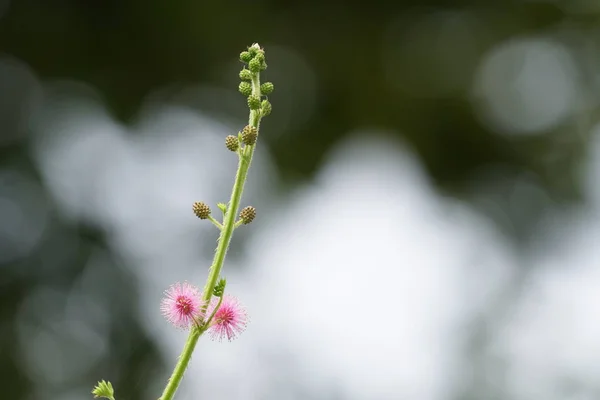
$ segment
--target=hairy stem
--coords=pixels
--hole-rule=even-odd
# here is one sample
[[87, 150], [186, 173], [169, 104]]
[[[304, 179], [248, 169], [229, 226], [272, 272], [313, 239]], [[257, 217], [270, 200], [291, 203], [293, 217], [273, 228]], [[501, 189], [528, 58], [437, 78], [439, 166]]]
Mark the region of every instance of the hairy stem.
[[[214, 288], [219, 278], [221, 269], [223, 265], [235, 227], [235, 221], [247, 176], [255, 149], [255, 145], [246, 145], [239, 154], [239, 162], [230, 200], [225, 215], [215, 254], [203, 292], [202, 302], [205, 312], [212, 297]], [[172, 400], [186, 370], [198, 340], [207, 328], [206, 324], [201, 328], [194, 326], [190, 331], [188, 338], [174, 370], [162, 395], [160, 400]], [[260, 110], [250, 110], [249, 125], [254, 126], [258, 132], [261, 118]], [[259, 72], [252, 77], [252, 94], [261, 97]]]
[[186, 370], [197, 342], [202, 332], [195, 324], [190, 330], [190, 332], [183, 350], [179, 358], [174, 370], [162, 395], [160, 400], [169, 400], [173, 398]]
[[[203, 291], [203, 303], [207, 306], [212, 296], [213, 291], [219, 277], [221, 269], [223, 265], [235, 227], [235, 221], [248, 172], [253, 156], [255, 145], [250, 146], [245, 146], [240, 154], [239, 159], [238, 167], [231, 196], [224, 219], [223, 226], [207, 281]], [[249, 125], [256, 127], [258, 132], [260, 121], [260, 112], [257, 110], [250, 110]], [[260, 83], [258, 74], [256, 74], [252, 81], [253, 93], [260, 97]]]

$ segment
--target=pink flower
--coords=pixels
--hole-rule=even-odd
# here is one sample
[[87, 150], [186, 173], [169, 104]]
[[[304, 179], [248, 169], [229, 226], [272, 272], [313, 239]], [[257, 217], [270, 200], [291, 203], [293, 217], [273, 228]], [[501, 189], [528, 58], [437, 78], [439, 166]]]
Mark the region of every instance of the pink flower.
[[[220, 342], [223, 338], [227, 338], [230, 341], [236, 338], [239, 334], [243, 332], [247, 325], [248, 321], [247, 313], [235, 297], [227, 295], [225, 295], [221, 304], [214, 316], [209, 327], [209, 332], [212, 339], [218, 339]], [[212, 311], [217, 304], [218, 299], [214, 299], [210, 308], [212, 314]]]
[[188, 328], [195, 320], [199, 320], [203, 315], [202, 313], [200, 292], [198, 288], [186, 282], [173, 284], [169, 289], [165, 291], [165, 296], [161, 303], [161, 311], [168, 321], [177, 327], [182, 328]]

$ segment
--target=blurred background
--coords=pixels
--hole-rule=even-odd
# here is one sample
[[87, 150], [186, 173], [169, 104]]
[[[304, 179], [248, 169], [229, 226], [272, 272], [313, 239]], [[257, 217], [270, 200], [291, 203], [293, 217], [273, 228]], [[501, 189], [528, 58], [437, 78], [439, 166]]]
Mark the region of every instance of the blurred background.
[[239, 53], [255, 41], [265, 48], [268, 66], [261, 78], [274, 82], [273, 113], [265, 119], [242, 205], [255, 205], [259, 217], [250, 225], [237, 230], [223, 271], [228, 280], [228, 291], [245, 304], [252, 319], [247, 331], [231, 344], [201, 339], [177, 399], [230, 399], [583, 400], [600, 398], [600, 191], [596, 183], [600, 178], [600, 3], [594, 0], [515, 0], [494, 2], [471, 0], [336, 2], [97, 0], [0, 0], [0, 378], [3, 398], [19, 400], [86, 399], [98, 379], [112, 380], [119, 399], [158, 399], [186, 339], [186, 332], [174, 330], [159, 313], [161, 294], [172, 283], [185, 280], [203, 286], [216, 244], [217, 229], [192, 215], [193, 201], [227, 202], [238, 160], [224, 147], [224, 138], [245, 126], [249, 110], [238, 91]]

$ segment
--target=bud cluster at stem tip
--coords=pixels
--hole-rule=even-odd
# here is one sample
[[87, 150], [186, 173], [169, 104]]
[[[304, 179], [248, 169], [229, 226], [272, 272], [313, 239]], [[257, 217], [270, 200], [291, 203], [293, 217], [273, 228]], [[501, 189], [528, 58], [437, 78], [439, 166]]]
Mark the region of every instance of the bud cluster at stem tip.
[[247, 98], [248, 106], [251, 110], [260, 112], [260, 117], [264, 117], [271, 114], [272, 106], [268, 99], [261, 98], [273, 92], [274, 86], [272, 82], [266, 82], [262, 84], [258, 84], [259, 80], [258, 76], [260, 72], [265, 70], [267, 67], [264, 50], [257, 44], [254, 44], [240, 54], [240, 60], [245, 64], [239, 75], [241, 81], [238, 90]]

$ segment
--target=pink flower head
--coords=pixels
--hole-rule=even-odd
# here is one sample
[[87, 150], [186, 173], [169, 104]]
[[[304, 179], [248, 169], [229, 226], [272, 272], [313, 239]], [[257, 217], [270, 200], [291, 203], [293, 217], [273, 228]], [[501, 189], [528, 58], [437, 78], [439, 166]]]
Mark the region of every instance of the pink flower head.
[[[247, 313], [235, 297], [227, 295], [225, 295], [221, 304], [214, 316], [209, 327], [211, 338], [221, 341], [224, 337], [230, 341], [236, 338], [239, 334], [243, 332], [247, 325], [248, 321]], [[211, 312], [217, 304], [217, 299], [215, 299], [211, 305]]]
[[169, 289], [165, 291], [165, 296], [161, 303], [161, 311], [168, 321], [177, 327], [182, 328], [187, 328], [196, 320], [202, 317], [201, 301], [200, 292], [198, 288], [186, 282], [173, 284]]

